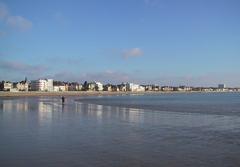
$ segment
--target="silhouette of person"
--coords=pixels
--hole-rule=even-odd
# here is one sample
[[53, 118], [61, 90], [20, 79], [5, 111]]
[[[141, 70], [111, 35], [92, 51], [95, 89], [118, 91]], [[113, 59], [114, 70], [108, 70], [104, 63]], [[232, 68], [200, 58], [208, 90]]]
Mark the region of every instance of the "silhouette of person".
[[63, 95], [61, 99], [62, 99], [62, 103], [63, 105], [65, 101], [65, 97]]

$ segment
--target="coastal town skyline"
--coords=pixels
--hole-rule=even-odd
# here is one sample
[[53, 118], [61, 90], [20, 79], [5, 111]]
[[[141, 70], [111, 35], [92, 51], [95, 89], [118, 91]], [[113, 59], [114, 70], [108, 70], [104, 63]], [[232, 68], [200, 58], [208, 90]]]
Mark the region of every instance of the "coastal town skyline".
[[240, 0], [205, 0], [197, 1], [185, 0], [181, 1], [173, 0], [134, 0], [112, 1], [108, 0], [100, 1], [93, 0], [89, 1], [66, 0], [38, 1], [24, 0], [20, 1], [14, 0], [0, 0], [0, 80], [20, 81], [25, 76], [32, 80], [40, 78], [51, 78], [55, 80], [76, 82], [95, 81], [117, 84], [123, 82], [130, 82], [142, 84], [153, 84], [177, 86], [181, 85], [194, 86], [215, 86], [222, 82], [230, 87], [240, 87], [240, 82], [239, 50], [240, 30], [239, 12]]
[[199, 87], [194, 86], [178, 85], [180, 86], [164, 85], [154, 84], [150, 83], [146, 84], [130, 83], [129, 82], [125, 83], [124, 82], [116, 84], [109, 83], [103, 83], [96, 81], [86, 81], [83, 83], [67, 81], [58, 81], [51, 79], [38, 79], [29, 81], [26, 76], [25, 79], [21, 81], [16, 82], [6, 81], [0, 81], [0, 92], [57, 92], [79, 92], [88, 91], [93, 92], [91, 91], [98, 92], [240, 92], [240, 87], [229, 87], [224, 84], [219, 84], [214, 86], [208, 87], [199, 86]]

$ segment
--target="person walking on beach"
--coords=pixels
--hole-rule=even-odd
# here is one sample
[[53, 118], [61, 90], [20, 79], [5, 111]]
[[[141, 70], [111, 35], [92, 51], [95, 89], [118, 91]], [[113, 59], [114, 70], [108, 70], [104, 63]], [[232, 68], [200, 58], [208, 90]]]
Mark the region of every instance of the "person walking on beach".
[[61, 97], [62, 101], [62, 103], [63, 105], [65, 101], [65, 97], [63, 96]]

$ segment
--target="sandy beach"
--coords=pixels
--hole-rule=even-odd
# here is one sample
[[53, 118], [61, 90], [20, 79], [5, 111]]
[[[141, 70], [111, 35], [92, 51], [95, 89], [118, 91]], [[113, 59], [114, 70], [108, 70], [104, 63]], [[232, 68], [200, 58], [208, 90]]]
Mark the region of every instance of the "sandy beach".
[[121, 95], [135, 95], [152, 94], [156, 94], [175, 93], [228, 93], [226, 92], [221, 92], [213, 91], [209, 92], [197, 91], [154, 91], [136, 92], [118, 92], [102, 91], [96, 92], [98, 91], [74, 91], [56, 92], [42, 92], [38, 91], [20, 92], [2, 92], [4, 91], [0, 92], [0, 97], [20, 97], [39, 96], [102, 96]]

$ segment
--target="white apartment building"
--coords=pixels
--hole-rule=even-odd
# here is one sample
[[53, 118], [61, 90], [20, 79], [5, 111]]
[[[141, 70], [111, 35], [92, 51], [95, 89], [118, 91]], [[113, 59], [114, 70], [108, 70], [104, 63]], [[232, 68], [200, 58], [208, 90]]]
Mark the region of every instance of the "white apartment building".
[[13, 84], [11, 82], [7, 81], [2, 81], [0, 84], [0, 90], [5, 91], [11, 91], [12, 87], [13, 89]]
[[64, 85], [60, 85], [58, 86], [53, 86], [53, 90], [56, 92], [61, 91], [67, 91], [66, 88], [66, 86]]
[[16, 86], [17, 90], [20, 91], [28, 91], [28, 88], [29, 84], [25, 81], [20, 81], [22, 82], [18, 82]]
[[38, 79], [40, 80], [35, 80], [31, 81], [31, 90], [34, 91], [53, 91], [53, 79]]
[[53, 91], [53, 79], [47, 79], [47, 91]]
[[128, 91], [136, 92], [145, 91], [145, 87], [142, 86], [137, 84], [132, 83], [128, 83], [126, 84], [127, 90]]
[[103, 84], [99, 82], [95, 82], [97, 87], [98, 92], [99, 91], [103, 91]]

